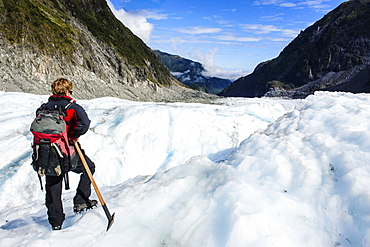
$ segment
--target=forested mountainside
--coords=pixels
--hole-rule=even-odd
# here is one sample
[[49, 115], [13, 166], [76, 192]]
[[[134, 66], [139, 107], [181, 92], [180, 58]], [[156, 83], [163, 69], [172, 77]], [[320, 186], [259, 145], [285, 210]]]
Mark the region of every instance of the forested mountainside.
[[235, 81], [219, 95], [225, 96], [253, 97], [270, 96], [304, 97], [318, 90], [355, 92], [370, 92], [370, 0], [351, 0], [342, 4], [302, 32], [283, 50], [277, 58], [259, 64], [252, 73]]
[[105, 0], [0, 0], [0, 90], [7, 91], [17, 91], [42, 94], [50, 94], [50, 82], [61, 76], [71, 79], [75, 84], [77, 90], [75, 96], [82, 98], [93, 98], [105, 96], [111, 96], [134, 100], [153, 101], [168, 101], [196, 97], [207, 98], [207, 95], [188, 89], [172, 76], [166, 67], [148, 46], [136, 36], [117, 19], [110, 10]]

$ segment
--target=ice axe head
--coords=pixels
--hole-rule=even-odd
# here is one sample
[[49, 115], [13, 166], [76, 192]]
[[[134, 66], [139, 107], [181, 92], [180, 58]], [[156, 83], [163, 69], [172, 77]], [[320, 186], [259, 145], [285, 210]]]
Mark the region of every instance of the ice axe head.
[[112, 218], [108, 220], [108, 225], [106, 231], [108, 231], [114, 222], [115, 213], [113, 213], [111, 217]]

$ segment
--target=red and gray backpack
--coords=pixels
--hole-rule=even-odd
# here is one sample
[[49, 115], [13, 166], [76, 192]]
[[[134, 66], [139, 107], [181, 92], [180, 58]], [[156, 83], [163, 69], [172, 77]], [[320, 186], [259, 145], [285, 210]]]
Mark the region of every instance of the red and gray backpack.
[[41, 177], [45, 175], [50, 176], [57, 176], [64, 175], [66, 187], [66, 189], [69, 189], [68, 178], [68, 171], [74, 169], [78, 162], [78, 156], [75, 151], [73, 146], [69, 145], [66, 126], [64, 119], [66, 115], [66, 111], [72, 103], [72, 101], [64, 107], [52, 110], [48, 109], [45, 104], [42, 104], [38, 111], [36, 116], [31, 125], [30, 130], [33, 135], [33, 142], [32, 146], [33, 150], [32, 161], [32, 165], [35, 171], [37, 171], [40, 180], [41, 188], [43, 190], [41, 179]]

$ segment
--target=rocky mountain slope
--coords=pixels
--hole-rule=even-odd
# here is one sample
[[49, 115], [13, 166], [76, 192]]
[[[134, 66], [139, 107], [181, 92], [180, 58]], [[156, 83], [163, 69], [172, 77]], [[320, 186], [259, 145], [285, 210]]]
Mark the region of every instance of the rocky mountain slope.
[[51, 82], [60, 76], [64, 76], [72, 80], [76, 84], [75, 97], [84, 99], [106, 96], [110, 96], [133, 100], [152, 101], [192, 100], [192, 98], [206, 99], [211, 96], [188, 89], [174, 78], [153, 51], [119, 21], [115, 17], [110, 10], [105, 0], [0, 0], [0, 91], [17, 91], [41, 94], [49, 94]]
[[159, 56], [161, 60], [175, 77], [182, 83], [194, 89], [214, 94], [220, 93], [224, 89], [232, 82], [228, 79], [224, 79], [215, 77], [205, 76], [204, 74], [205, 70], [202, 64], [188, 59], [183, 58], [179, 56], [166, 53], [158, 50], [153, 51]]
[[280, 54], [277, 58], [260, 64], [256, 67], [253, 73], [239, 79], [234, 82], [219, 95], [225, 96], [259, 97], [264, 95], [271, 96], [303, 97], [317, 90], [360, 92], [370, 92], [370, 0], [351, 0], [343, 3], [314, 24], [299, 34]]

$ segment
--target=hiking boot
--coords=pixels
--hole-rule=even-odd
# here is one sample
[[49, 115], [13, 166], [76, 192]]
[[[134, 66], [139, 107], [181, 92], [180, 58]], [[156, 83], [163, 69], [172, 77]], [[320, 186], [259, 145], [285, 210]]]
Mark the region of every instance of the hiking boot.
[[61, 226], [59, 225], [57, 226], [52, 226], [52, 230], [61, 230]]
[[79, 213], [89, 209], [92, 209], [93, 207], [97, 207], [98, 202], [96, 201], [98, 200], [90, 200], [86, 203], [80, 204], [75, 204], [73, 209], [75, 213]]

